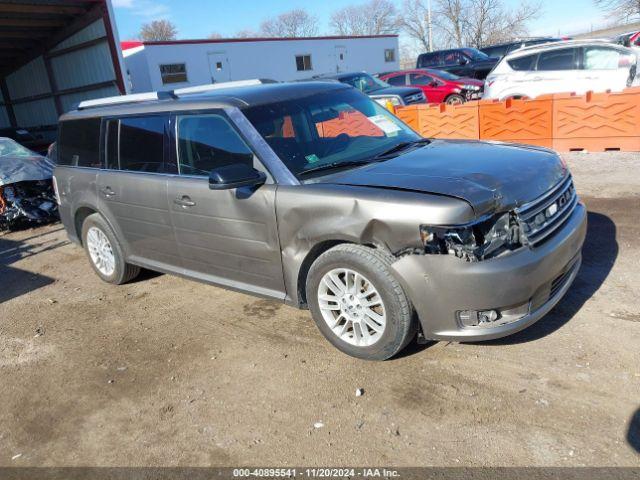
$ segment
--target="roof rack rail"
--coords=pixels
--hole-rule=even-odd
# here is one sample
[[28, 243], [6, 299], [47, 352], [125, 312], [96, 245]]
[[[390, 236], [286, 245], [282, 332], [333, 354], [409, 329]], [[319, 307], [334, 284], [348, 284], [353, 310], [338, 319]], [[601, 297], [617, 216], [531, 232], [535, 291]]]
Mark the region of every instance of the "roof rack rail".
[[518, 53], [527, 52], [531, 50], [537, 49], [548, 46], [550, 47], [559, 48], [575, 46], [579, 46], [586, 43], [600, 43], [607, 44], [612, 43], [611, 40], [598, 38], [586, 38], [584, 39], [580, 39], [564, 40], [560, 42], [553, 42], [543, 43], [524, 47], [512, 51], [508, 54], [514, 53]]
[[252, 79], [246, 80], [232, 81], [191, 87], [187, 87], [173, 90], [141, 93], [100, 98], [91, 100], [87, 100], [80, 102], [77, 108], [79, 110], [107, 106], [128, 104], [168, 99], [175, 99], [186, 95], [195, 94], [235, 87], [249, 86], [270, 83], [277, 83], [277, 81], [270, 79]]

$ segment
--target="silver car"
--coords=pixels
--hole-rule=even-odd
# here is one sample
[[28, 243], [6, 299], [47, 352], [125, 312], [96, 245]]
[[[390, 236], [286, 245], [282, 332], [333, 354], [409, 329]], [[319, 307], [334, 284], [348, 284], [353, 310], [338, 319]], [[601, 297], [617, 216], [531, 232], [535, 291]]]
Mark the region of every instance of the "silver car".
[[569, 170], [556, 153], [542, 148], [476, 142], [429, 140], [420, 137], [384, 108], [350, 86], [336, 83], [252, 84], [242, 86], [221, 84], [204, 93], [181, 91], [137, 95], [87, 102], [61, 118], [55, 179], [62, 221], [71, 239], [83, 246], [98, 277], [118, 285], [134, 279], [141, 267], [177, 275], [307, 308], [323, 335], [340, 350], [358, 358], [381, 360], [394, 356], [414, 339], [468, 341], [493, 339], [515, 333], [540, 319], [562, 298], [578, 272], [586, 227], [586, 210], [577, 197]]

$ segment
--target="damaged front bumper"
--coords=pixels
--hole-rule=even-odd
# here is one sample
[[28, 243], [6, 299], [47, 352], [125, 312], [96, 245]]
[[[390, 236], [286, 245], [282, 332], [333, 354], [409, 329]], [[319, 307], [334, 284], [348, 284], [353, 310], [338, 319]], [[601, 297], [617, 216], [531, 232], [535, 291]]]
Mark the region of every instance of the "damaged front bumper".
[[[581, 250], [586, 234], [586, 209], [580, 202], [564, 224], [545, 243], [534, 248], [523, 247], [509, 254], [491, 259], [477, 262], [466, 262], [451, 255], [406, 255], [392, 265], [392, 269], [415, 306], [425, 339], [463, 341], [475, 341], [495, 339], [509, 335], [525, 328], [538, 320], [551, 310], [567, 291], [577, 274], [581, 260]], [[480, 322], [474, 322], [473, 318], [479, 318]]]

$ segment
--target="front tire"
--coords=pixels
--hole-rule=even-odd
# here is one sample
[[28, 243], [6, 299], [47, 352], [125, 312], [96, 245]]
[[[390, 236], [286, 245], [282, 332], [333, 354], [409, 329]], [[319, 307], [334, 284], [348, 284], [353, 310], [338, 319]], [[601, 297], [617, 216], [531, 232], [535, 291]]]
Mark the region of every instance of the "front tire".
[[132, 265], [125, 262], [122, 248], [113, 231], [109, 225], [100, 214], [95, 213], [87, 217], [82, 225], [82, 235], [83, 245], [90, 263], [97, 275], [104, 281], [110, 283], [119, 285], [127, 282], [133, 279], [139, 274], [140, 270], [139, 266]]
[[359, 245], [343, 244], [329, 250], [318, 257], [311, 267], [307, 279], [306, 289], [307, 301], [314, 320], [322, 334], [337, 348], [348, 355], [367, 360], [385, 360], [399, 353], [415, 336], [417, 329], [414, 309], [399, 283], [391, 273], [392, 257], [378, 250]]
[[460, 105], [464, 103], [465, 103], [465, 99], [461, 95], [453, 94], [449, 96], [448, 96], [445, 102], [446, 104], [451, 105]]

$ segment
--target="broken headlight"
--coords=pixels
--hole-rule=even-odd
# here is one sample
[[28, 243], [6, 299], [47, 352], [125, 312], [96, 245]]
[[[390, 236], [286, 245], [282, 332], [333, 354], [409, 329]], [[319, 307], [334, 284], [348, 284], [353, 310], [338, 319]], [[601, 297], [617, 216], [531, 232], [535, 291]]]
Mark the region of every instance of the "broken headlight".
[[420, 225], [420, 236], [425, 248], [425, 252], [431, 254], [450, 254], [467, 261], [473, 262], [492, 258], [506, 251], [513, 250], [521, 246], [519, 223], [514, 213], [509, 212], [490, 216], [470, 224], [458, 226], [442, 226]]

